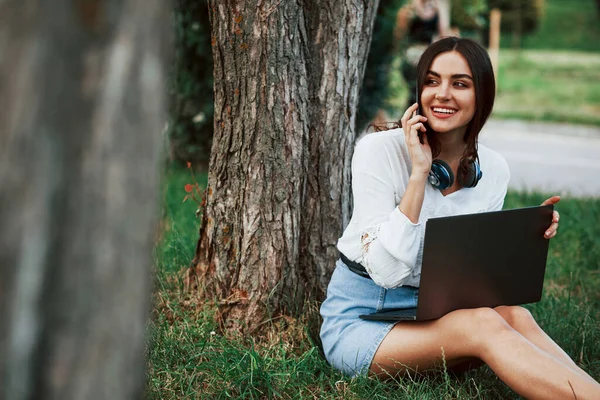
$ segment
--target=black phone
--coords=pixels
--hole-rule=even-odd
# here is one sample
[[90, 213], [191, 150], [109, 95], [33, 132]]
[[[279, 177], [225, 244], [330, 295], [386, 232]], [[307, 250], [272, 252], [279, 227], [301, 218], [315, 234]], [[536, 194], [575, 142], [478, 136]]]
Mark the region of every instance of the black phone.
[[[415, 95], [416, 103], [419, 104], [419, 92], [418, 83], [415, 88]], [[419, 107], [418, 106], [415, 112], [415, 115], [420, 115]]]
[[[419, 91], [418, 82], [415, 89], [415, 95], [416, 103], [419, 105]], [[423, 132], [419, 131], [418, 132], [418, 137], [421, 144], [423, 144]], [[420, 115], [420, 113], [419, 106], [418, 106], [416, 110], [415, 111], [415, 115]]]

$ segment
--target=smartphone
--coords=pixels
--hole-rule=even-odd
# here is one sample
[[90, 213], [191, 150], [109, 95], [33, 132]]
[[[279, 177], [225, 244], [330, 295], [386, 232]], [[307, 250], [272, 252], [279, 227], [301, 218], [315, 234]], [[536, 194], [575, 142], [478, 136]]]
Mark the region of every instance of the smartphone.
[[[415, 88], [415, 95], [416, 103], [419, 104], [419, 93], [418, 82]], [[415, 115], [420, 115], [420, 111], [418, 106], [415, 112]]]
[[[419, 91], [418, 82], [415, 89], [415, 95], [416, 103], [419, 104]], [[421, 144], [423, 144], [423, 138], [422, 136], [423, 132], [419, 131], [418, 132], [418, 137]], [[415, 115], [420, 115], [420, 111], [418, 106], [417, 109], [415, 111]]]

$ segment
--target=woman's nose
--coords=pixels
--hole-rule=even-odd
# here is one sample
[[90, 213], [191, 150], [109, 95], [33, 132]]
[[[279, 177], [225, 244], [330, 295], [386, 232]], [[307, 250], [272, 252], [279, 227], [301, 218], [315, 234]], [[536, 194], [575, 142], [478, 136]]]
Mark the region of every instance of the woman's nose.
[[447, 85], [442, 85], [438, 86], [435, 96], [436, 99], [441, 101], [449, 99], [449, 89]]

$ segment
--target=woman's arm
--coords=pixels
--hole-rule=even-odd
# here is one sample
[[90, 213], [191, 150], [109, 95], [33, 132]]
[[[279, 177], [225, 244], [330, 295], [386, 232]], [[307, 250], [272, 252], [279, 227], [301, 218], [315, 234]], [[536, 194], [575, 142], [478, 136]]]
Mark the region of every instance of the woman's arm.
[[437, 0], [438, 18], [438, 37], [441, 37], [451, 35], [450, 22], [451, 24], [451, 9], [450, 0]]
[[[354, 206], [353, 219], [360, 231], [363, 264], [375, 282], [381, 286], [389, 288], [401, 285], [415, 267], [420, 249], [423, 233], [423, 227], [419, 222], [427, 178], [431, 165], [431, 150], [428, 144], [423, 123], [427, 118], [415, 114], [417, 104], [408, 108], [401, 120], [404, 134], [404, 145], [396, 148], [382, 136], [372, 136], [357, 146], [353, 161], [353, 180]], [[419, 132], [422, 132], [423, 144], [419, 139]], [[397, 196], [401, 198], [400, 203], [396, 203]]]
[[410, 276], [416, 264], [424, 229], [421, 224], [412, 222], [398, 207], [398, 197], [406, 198], [407, 194], [405, 190], [410, 179], [407, 169], [409, 162], [408, 155], [405, 148], [399, 147], [397, 136], [393, 142], [376, 133], [360, 141], [355, 151], [352, 172], [352, 186], [354, 205], [351, 225], [358, 236], [359, 242], [346, 242], [352, 246], [359, 246], [363, 264], [376, 284], [386, 288], [398, 287]]
[[410, 21], [413, 16], [414, 10], [413, 5], [409, 3], [401, 7], [397, 13], [395, 27], [393, 32], [395, 49], [399, 50], [400, 42], [404, 39], [409, 28]]

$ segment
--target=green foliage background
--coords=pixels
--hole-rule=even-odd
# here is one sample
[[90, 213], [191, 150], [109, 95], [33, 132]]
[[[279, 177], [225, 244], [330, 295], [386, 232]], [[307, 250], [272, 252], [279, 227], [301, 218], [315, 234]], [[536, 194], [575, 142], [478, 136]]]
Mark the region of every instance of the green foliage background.
[[[170, 117], [168, 134], [170, 143], [169, 154], [171, 159], [180, 162], [192, 161], [196, 164], [207, 165], [210, 153], [213, 125], [213, 99], [212, 94], [213, 76], [210, 30], [208, 14], [208, 4], [206, 0], [174, 0], [173, 18], [175, 57], [170, 79]], [[408, 0], [387, 0], [381, 2], [378, 10], [357, 113], [357, 126], [360, 130], [371, 120], [382, 106], [389, 93], [389, 74], [395, 55], [393, 49], [393, 31], [396, 21], [396, 12]], [[484, 24], [485, 0], [452, 0], [457, 3], [452, 12], [453, 24], [469, 31], [477, 30]]]
[[357, 114], [357, 127], [358, 131], [362, 131], [374, 117], [383, 104], [389, 93], [389, 71], [395, 55], [393, 51], [394, 45], [393, 33], [396, 20], [396, 14], [399, 8], [406, 3], [407, 0], [392, 0], [380, 2], [373, 31], [373, 34], [368, 57], [362, 85]]
[[523, 34], [528, 34], [534, 32], [538, 27], [540, 19], [543, 15], [545, 0], [487, 0], [489, 10], [496, 8], [502, 12], [501, 27], [502, 31], [507, 32], [519, 32]]
[[[597, 0], [545, 0], [543, 15], [537, 30], [524, 37], [521, 43], [522, 49], [538, 49], [600, 52], [600, 5]], [[503, 48], [510, 45], [510, 37], [502, 37]]]
[[488, 9], [487, 0], [451, 0], [451, 25], [460, 28], [461, 32], [479, 32], [486, 24], [486, 17]]
[[[207, 0], [174, 0], [173, 20], [175, 57], [170, 79], [170, 116], [168, 133], [170, 159], [181, 162], [190, 161], [206, 167], [210, 156], [213, 122], [213, 73], [210, 31]], [[452, 0], [451, 25], [459, 28], [462, 36], [472, 37], [486, 44], [488, 35], [488, 10], [495, 6], [503, 10], [502, 27], [504, 32], [501, 43], [504, 48], [518, 44], [523, 48], [600, 51], [600, 16], [593, 0]], [[361, 132], [381, 108], [387, 110], [403, 102], [389, 102], [390, 97], [404, 98], [405, 88], [397, 70], [399, 66], [393, 35], [397, 11], [410, 0], [386, 0], [380, 2], [375, 24], [357, 112], [357, 130]], [[514, 29], [520, 29], [522, 35], [515, 40]]]
[[182, 162], [191, 161], [197, 164], [207, 165], [210, 154], [213, 128], [213, 69], [211, 43], [211, 38], [207, 0], [173, 0], [174, 8], [172, 18], [174, 33], [174, 44], [175, 55], [170, 78], [170, 116], [168, 133], [169, 137], [169, 153], [171, 160]]

